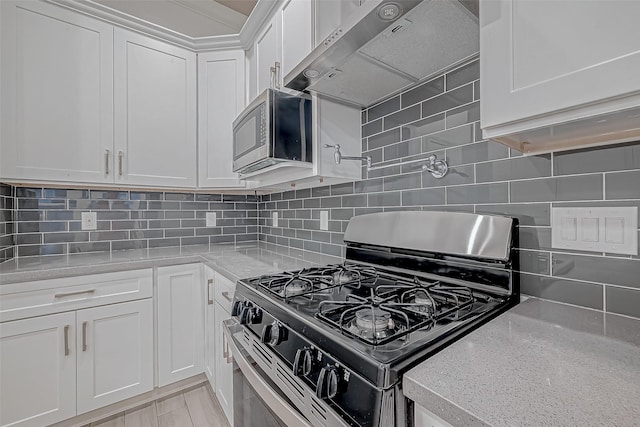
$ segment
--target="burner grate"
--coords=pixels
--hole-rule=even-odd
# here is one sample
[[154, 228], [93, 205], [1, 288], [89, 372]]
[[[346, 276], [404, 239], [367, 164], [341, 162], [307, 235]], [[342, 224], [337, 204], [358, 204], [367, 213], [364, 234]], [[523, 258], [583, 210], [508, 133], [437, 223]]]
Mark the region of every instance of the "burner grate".
[[370, 289], [370, 296], [348, 295], [345, 300], [322, 301], [319, 305], [317, 317], [345, 334], [353, 336], [371, 345], [381, 345], [396, 340], [408, 338], [410, 333], [419, 329], [430, 328], [438, 321], [444, 319], [457, 319], [466, 314], [476, 300], [470, 288], [434, 282], [426, 284], [415, 278], [413, 283], [398, 280], [392, 285], [381, 285]]
[[363, 283], [375, 283], [378, 277], [377, 271], [371, 267], [367, 267], [344, 265], [330, 265], [325, 267], [316, 267], [306, 268], [299, 271], [265, 275], [257, 279], [259, 286], [267, 290], [271, 293], [287, 301], [292, 298], [304, 297], [309, 298], [318, 294], [326, 295], [335, 289], [346, 286], [359, 288]]

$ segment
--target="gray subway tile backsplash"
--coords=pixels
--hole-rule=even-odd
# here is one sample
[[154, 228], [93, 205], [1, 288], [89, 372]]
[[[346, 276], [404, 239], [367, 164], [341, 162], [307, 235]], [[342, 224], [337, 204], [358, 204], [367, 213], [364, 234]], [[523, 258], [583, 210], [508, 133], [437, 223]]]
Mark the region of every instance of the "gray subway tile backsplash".
[[473, 85], [465, 85], [465, 86], [449, 91], [427, 100], [422, 103], [422, 117], [428, 117], [459, 106], [469, 103], [473, 101]]
[[606, 286], [606, 308], [607, 312], [615, 313], [635, 317], [640, 318], [640, 291], [612, 286]]
[[606, 199], [640, 199], [640, 170], [623, 172], [613, 173], [609, 173], [605, 174], [606, 188], [605, 187]]
[[475, 60], [473, 61], [454, 70], [453, 70], [446, 74], [446, 90], [449, 91], [459, 86], [466, 84], [470, 82], [477, 81], [479, 74], [479, 60]]
[[[364, 180], [334, 185], [255, 196], [165, 192], [35, 188], [0, 185], [0, 261], [20, 256], [142, 249], [178, 245], [232, 243], [258, 240], [275, 245], [276, 250], [295, 255], [303, 250], [344, 257], [344, 232], [352, 216], [400, 209], [453, 211], [508, 215], [519, 218], [519, 251], [522, 292], [539, 297], [640, 318], [640, 258], [561, 251], [551, 248], [551, 206], [640, 206], [640, 141], [612, 146], [569, 151], [540, 156], [525, 156], [500, 144], [483, 138], [479, 122], [479, 60], [474, 61], [429, 81], [418, 84], [362, 112], [363, 152], [371, 155], [379, 169], [368, 171], [363, 167]], [[436, 179], [422, 169], [422, 159], [433, 153], [449, 162], [450, 172], [442, 179]], [[80, 211], [97, 211], [99, 230], [86, 233], [80, 230]], [[218, 213], [218, 227], [205, 227], [205, 213], [209, 210]], [[320, 210], [329, 211], [329, 230], [320, 230]], [[271, 213], [277, 210], [280, 215], [279, 227], [272, 227]]]
[[504, 181], [508, 181], [520, 179], [546, 177], [551, 175], [551, 162], [550, 155], [543, 155], [539, 156], [528, 156], [517, 158], [481, 163], [476, 166], [476, 178], [478, 182]]
[[[224, 240], [232, 243], [238, 241], [257, 240], [257, 200], [255, 196], [140, 191], [126, 191], [32, 188], [1, 185], [2, 191], [10, 195], [13, 190], [17, 197], [7, 198], [0, 196], [0, 201], [16, 199], [16, 209], [6, 211], [11, 213], [11, 232], [7, 234], [6, 218], [0, 217], [1, 228], [13, 243], [10, 250], [0, 246], [0, 260], [7, 260], [16, 255], [21, 256], [111, 251], [213, 243], [214, 239], [223, 234], [227, 235]], [[97, 212], [98, 229], [94, 231], [81, 231], [81, 213], [89, 210]], [[205, 214], [209, 210], [218, 212], [217, 227], [206, 227]], [[0, 237], [0, 242], [6, 242], [6, 238]]]
[[602, 174], [593, 174], [589, 175], [571, 176], [562, 177], [515, 181], [511, 183], [511, 202], [529, 202], [552, 201], [591, 200], [603, 200], [603, 193]]
[[521, 292], [541, 298], [553, 300], [575, 305], [601, 310], [603, 309], [603, 286], [599, 284], [569, 280], [555, 277], [533, 275], [524, 273], [520, 276], [521, 282]]

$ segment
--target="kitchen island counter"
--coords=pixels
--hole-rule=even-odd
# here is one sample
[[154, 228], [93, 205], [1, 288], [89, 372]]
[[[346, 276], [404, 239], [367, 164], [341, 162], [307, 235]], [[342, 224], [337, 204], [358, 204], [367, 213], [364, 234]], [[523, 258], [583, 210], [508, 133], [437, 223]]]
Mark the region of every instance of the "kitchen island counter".
[[640, 320], [594, 311], [533, 298], [529, 299], [482, 326], [406, 373], [403, 378], [404, 395], [454, 426], [632, 426], [640, 426]]
[[0, 264], [0, 285], [83, 275], [202, 262], [230, 279], [234, 281], [244, 278], [253, 277], [268, 273], [273, 273], [304, 268], [316, 264], [342, 263], [340, 258], [276, 246], [260, 242], [253, 242], [240, 245], [225, 244], [132, 250], [114, 252], [44, 256], [17, 258]]

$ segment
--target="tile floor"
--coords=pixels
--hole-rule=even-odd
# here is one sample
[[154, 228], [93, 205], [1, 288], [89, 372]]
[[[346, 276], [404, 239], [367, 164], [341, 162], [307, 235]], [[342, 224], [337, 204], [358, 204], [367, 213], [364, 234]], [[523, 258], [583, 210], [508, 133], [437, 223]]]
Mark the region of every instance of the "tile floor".
[[217, 400], [206, 385], [201, 385], [195, 388], [152, 402], [142, 406], [91, 424], [90, 427], [230, 427]]

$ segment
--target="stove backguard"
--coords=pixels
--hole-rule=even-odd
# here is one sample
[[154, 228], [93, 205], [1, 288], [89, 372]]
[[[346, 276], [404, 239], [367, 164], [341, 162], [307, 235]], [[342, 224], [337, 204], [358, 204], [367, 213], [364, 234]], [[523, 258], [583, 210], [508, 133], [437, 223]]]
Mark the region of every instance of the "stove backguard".
[[368, 214], [352, 218], [343, 237], [347, 246], [346, 261], [383, 268], [403, 274], [416, 275], [429, 280], [440, 280], [445, 277], [449, 282], [503, 295], [519, 295], [519, 264], [517, 250], [517, 219], [507, 217], [453, 212], [402, 211]]

